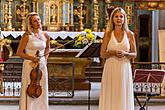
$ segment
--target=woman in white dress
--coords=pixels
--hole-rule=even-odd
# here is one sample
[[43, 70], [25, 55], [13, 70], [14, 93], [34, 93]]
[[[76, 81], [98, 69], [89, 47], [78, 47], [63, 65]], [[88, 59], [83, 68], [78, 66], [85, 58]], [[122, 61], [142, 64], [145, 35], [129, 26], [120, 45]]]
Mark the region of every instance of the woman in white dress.
[[104, 66], [103, 74], [101, 83], [101, 87], [99, 103], [99, 110], [134, 110], [134, 103], [133, 86], [132, 73], [131, 69], [130, 60], [131, 58], [135, 58], [137, 54], [136, 49], [136, 45], [134, 36], [133, 32], [129, 30], [127, 23], [127, 17], [125, 12], [122, 8], [118, 7], [112, 11], [104, 36], [102, 44], [100, 53], [101, 57], [106, 59]]
[[[50, 39], [47, 33], [42, 31], [41, 21], [39, 16], [38, 13], [32, 12], [27, 15], [26, 22], [27, 26], [26, 27], [26, 31], [23, 35], [19, 43], [19, 45], [17, 51], [17, 55], [24, 59], [22, 73], [22, 79], [21, 92], [19, 106], [19, 110], [48, 110], [48, 80], [47, 63], [48, 54], [44, 56], [43, 55], [48, 52], [49, 52], [50, 48]], [[33, 69], [31, 64], [33, 63], [31, 62], [35, 63], [39, 62], [39, 67], [42, 72], [42, 76], [40, 82], [41, 87], [42, 91], [41, 95], [37, 98], [33, 98], [28, 96], [27, 93], [27, 88], [30, 83], [31, 83], [30, 74], [31, 70]], [[44, 57], [37, 57], [36, 54], [37, 51], [39, 51], [39, 54]]]

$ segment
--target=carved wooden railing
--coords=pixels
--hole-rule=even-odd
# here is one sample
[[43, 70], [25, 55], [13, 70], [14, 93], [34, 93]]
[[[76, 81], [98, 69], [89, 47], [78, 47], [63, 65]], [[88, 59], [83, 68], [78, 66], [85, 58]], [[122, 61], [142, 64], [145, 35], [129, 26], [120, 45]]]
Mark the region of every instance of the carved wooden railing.
[[2, 97], [3, 96], [11, 96], [16, 97], [20, 95], [21, 82], [22, 68], [22, 62], [2, 62], [0, 63], [1, 67], [1, 77], [2, 75], [1, 82], [1, 92], [0, 96]]
[[[0, 95], [1, 99], [2, 97], [6, 98], [8, 97], [12, 98], [16, 98], [20, 96], [21, 85], [22, 67], [22, 62], [1, 62], [0, 65], [1, 70], [0, 73], [1, 77], [0, 90]], [[47, 64], [50, 65], [48, 66], [53, 65], [55, 69], [56, 65], [62, 65], [63, 68], [67, 68], [67, 72], [68, 71], [65, 75], [61, 76], [52, 76], [54, 75], [49, 76], [48, 81], [50, 84], [54, 84], [53, 85], [49, 85], [49, 97], [53, 98], [56, 97], [73, 97], [74, 95], [74, 63], [70, 62], [51, 62]]]
[[[22, 66], [22, 62], [2, 62], [1, 64], [0, 62], [1, 67], [0, 65], [2, 71], [1, 72], [3, 75], [2, 92], [4, 92], [0, 94], [0, 97], [19, 97], [20, 93], [21, 83]], [[130, 65], [132, 65], [133, 74], [135, 69], [158, 69], [165, 70], [165, 62], [134, 62]], [[161, 98], [165, 98], [165, 81], [163, 81], [163, 83], [161, 85], [157, 84], [150, 84], [149, 88], [147, 88], [146, 88], [146, 84], [140, 83], [134, 83], [134, 90], [139, 91], [147, 91], [145, 90], [148, 89], [148, 91], [153, 90], [151, 91], [157, 92], [161, 90]], [[59, 92], [62, 92], [56, 89], [55, 90], [49, 89], [49, 96], [52, 97], [56, 97], [55, 94], [59, 95]], [[59, 80], [57, 79], [51, 79], [54, 77], [49, 77], [49, 81], [55, 81], [59, 82]], [[49, 86], [54, 88], [56, 86]], [[68, 88], [68, 84], [66, 84], [66, 85]], [[67, 89], [62, 89], [67, 91]], [[65, 85], [64, 82], [62, 85]], [[72, 91], [71, 94], [69, 93], [71, 95], [72, 95]], [[70, 89], [70, 88], [68, 89], [69, 91]], [[53, 83], [56, 84], [58, 83]], [[52, 61], [51, 63], [53, 63]], [[66, 66], [68, 66], [67, 64]]]

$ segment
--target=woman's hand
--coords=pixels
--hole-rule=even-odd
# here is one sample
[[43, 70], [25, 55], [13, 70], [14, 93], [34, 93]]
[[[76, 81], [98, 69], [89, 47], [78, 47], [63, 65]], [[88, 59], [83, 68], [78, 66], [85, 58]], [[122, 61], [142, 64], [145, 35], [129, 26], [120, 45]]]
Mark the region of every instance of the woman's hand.
[[116, 56], [119, 58], [128, 57], [129, 55], [129, 53], [125, 51], [121, 50], [117, 50], [119, 51], [116, 51]]
[[34, 68], [36, 68], [38, 66], [40, 59], [39, 57], [34, 57], [31, 63], [29, 64]]
[[32, 61], [34, 63], [35, 63], [39, 62], [40, 58], [38, 57], [34, 57]]

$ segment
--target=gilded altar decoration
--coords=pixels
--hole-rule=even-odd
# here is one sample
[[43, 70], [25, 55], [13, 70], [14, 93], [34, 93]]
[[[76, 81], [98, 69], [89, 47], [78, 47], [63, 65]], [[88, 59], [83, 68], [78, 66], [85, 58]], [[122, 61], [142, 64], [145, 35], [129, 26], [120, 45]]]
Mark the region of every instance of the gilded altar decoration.
[[12, 14], [12, 1], [14, 0], [7, 0], [8, 2], [9, 3], [5, 4], [4, 9], [5, 13], [4, 18], [6, 24], [6, 28], [4, 28], [4, 30], [11, 31], [15, 30], [14, 29], [13, 27], [12, 29], [12, 17], [13, 19]]
[[[106, 5], [106, 12], [105, 10], [106, 14], [105, 12], [106, 16], [106, 25], [107, 25], [107, 24], [109, 20], [109, 15], [110, 17], [109, 12], [109, 10], [112, 9], [113, 6], [110, 5], [111, 1], [112, 0], [107, 0], [105, 1]], [[106, 27], [108, 27], [106, 26], [104, 26]]]
[[82, 48], [86, 46], [84, 45], [86, 45], [93, 42], [95, 38], [95, 36], [90, 29], [85, 29], [82, 33], [77, 35], [75, 38], [76, 40], [75, 39], [75, 44], [72, 46], [75, 48]]
[[55, 4], [51, 4], [50, 9], [50, 22], [54, 23], [55, 25], [57, 22], [58, 10], [58, 6]]
[[26, 20], [26, 15], [28, 14], [29, 10], [26, 2], [28, 1], [26, 0], [22, 0], [23, 2], [23, 4], [19, 7], [18, 8], [16, 11], [17, 16], [18, 18], [21, 22], [21, 30], [24, 31], [25, 31], [26, 27], [26, 23], [25, 18]]
[[158, 7], [158, 3], [156, 2], [148, 2], [148, 5], [149, 9], [152, 9], [150, 10], [155, 9]]
[[29, 11], [29, 7], [26, 5], [27, 6], [22, 5], [18, 6], [20, 5], [16, 6], [16, 20], [17, 22], [21, 22], [23, 17], [27, 17], [26, 16]]
[[158, 2], [154, 1], [150, 1], [148, 2], [139, 2], [135, 3], [136, 6], [141, 9], [153, 10], [164, 9], [165, 5], [165, 2]]
[[98, 1], [96, 0], [94, 0], [94, 19], [93, 17], [94, 22], [93, 26], [93, 30], [96, 31], [98, 30], [98, 26], [99, 14], [99, 8]]
[[79, 0], [80, 6], [80, 17], [79, 18], [80, 30], [81, 32], [84, 28], [83, 19], [84, 19], [83, 14], [83, 8], [84, 0]]
[[[11, 46], [10, 47], [11, 41], [10, 39], [4, 39], [0, 38], [0, 56], [1, 54], [2, 50], [3, 52], [3, 46], [5, 46], [9, 51], [9, 56], [12, 56], [13, 52]], [[0, 64], [0, 93], [3, 93], [3, 75], [2, 71], [4, 70], [4, 64]], [[2, 59], [1, 63], [3, 61]], [[0, 58], [1, 58], [2, 57], [0, 57]]]
[[9, 56], [12, 56], [13, 55], [13, 51], [10, 45], [12, 41], [9, 39], [4, 39], [0, 38], [0, 50], [4, 49], [3, 48], [4, 45], [8, 50], [9, 52]]
[[51, 40], [50, 43], [52, 45], [56, 45], [57, 43], [57, 41], [55, 40]]
[[4, 23], [7, 24], [8, 22], [8, 4], [4, 4]]
[[127, 14], [127, 19], [128, 25], [131, 25], [132, 23], [132, 17], [133, 11], [132, 13], [133, 8], [132, 10], [133, 7], [132, 4], [128, 3], [125, 5], [125, 9]]
[[57, 42], [59, 41], [55, 40], [51, 40], [50, 42], [51, 48], [64, 48], [64, 45]]
[[44, 6], [43, 15], [44, 15], [43, 18], [43, 26], [49, 31], [55, 31], [66, 30], [68, 31], [72, 29], [73, 27], [73, 0], [46, 0], [44, 3], [43, 8]]

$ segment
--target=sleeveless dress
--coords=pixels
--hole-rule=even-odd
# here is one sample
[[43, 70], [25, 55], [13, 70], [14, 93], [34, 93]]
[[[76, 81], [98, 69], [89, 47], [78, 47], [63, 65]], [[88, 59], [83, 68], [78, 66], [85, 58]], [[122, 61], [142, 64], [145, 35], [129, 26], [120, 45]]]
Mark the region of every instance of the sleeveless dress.
[[[101, 83], [101, 87], [99, 103], [99, 110], [134, 110], [134, 100], [133, 87], [132, 72], [131, 68], [130, 61], [129, 59], [125, 57], [123, 58], [118, 58], [114, 56], [107, 59], [104, 65], [103, 74]], [[114, 35], [114, 31], [112, 31], [111, 38], [109, 42], [107, 47], [107, 51], [110, 50], [122, 50], [129, 51], [130, 47], [129, 41], [127, 35], [125, 31], [124, 34], [122, 41], [120, 42], [117, 41]]]
[[[19, 110], [48, 110], [48, 77], [47, 66], [47, 62], [45, 58], [46, 57], [41, 57], [39, 67], [42, 72], [42, 77], [40, 81], [40, 84], [42, 88], [42, 95], [37, 98], [33, 98], [29, 97], [26, 93], [27, 88], [30, 83], [30, 73], [32, 69], [32, 66], [30, 65], [31, 61], [29, 60], [24, 60], [23, 64], [22, 77], [21, 90], [19, 106]], [[43, 56], [46, 45], [46, 39], [44, 35], [40, 34], [40, 38], [34, 37], [34, 35], [29, 35], [29, 40], [25, 49], [25, 51], [27, 54], [35, 56], [37, 50], [39, 50], [41, 55]]]

